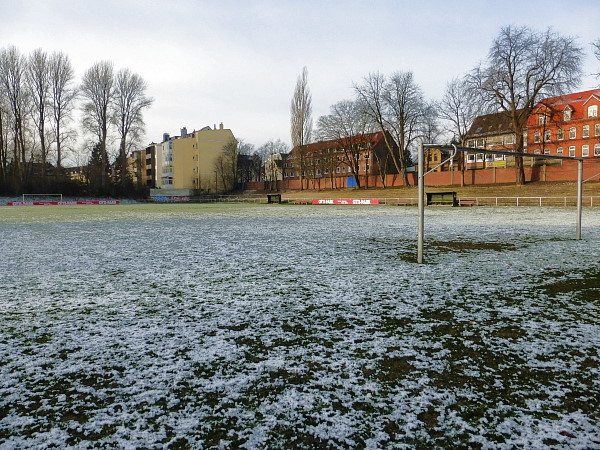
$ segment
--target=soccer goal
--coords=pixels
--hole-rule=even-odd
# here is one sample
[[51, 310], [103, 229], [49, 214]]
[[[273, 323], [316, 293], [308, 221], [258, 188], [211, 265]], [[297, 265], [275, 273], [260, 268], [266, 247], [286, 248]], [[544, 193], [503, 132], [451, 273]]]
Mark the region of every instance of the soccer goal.
[[578, 162], [577, 208], [576, 225], [576, 240], [581, 240], [581, 231], [583, 184], [583, 163], [584, 159], [580, 157], [556, 155], [544, 154], [535, 154], [502, 150], [492, 150], [468, 147], [448, 146], [432, 144], [420, 144], [418, 151], [418, 232], [417, 263], [423, 264], [424, 230], [424, 208], [425, 204], [424, 181], [424, 157], [425, 149], [434, 148], [451, 153], [451, 157], [432, 168], [429, 172], [451, 160], [459, 152], [462, 154], [470, 154], [499, 155], [546, 159], [573, 160]]
[[22, 194], [22, 203], [29, 202], [63, 202], [63, 194]]

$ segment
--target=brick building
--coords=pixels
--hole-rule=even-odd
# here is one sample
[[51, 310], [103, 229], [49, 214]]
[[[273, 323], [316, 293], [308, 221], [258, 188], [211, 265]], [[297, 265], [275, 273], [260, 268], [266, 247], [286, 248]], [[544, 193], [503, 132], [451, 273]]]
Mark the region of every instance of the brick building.
[[600, 118], [599, 114], [600, 104], [600, 89], [586, 91], [554, 97], [542, 100], [534, 108], [527, 122], [528, 138], [528, 147], [530, 152], [538, 154], [542, 153], [589, 158], [600, 158]]
[[341, 139], [321, 141], [306, 145], [302, 149], [295, 147], [288, 155], [284, 155], [282, 162], [283, 168], [283, 187], [291, 189], [330, 189], [352, 187], [366, 187], [375, 185], [376, 179], [399, 173], [392, 161], [386, 145], [386, 138], [393, 147], [394, 151], [398, 156], [398, 147], [390, 134], [385, 135], [381, 132], [376, 132], [346, 137]]

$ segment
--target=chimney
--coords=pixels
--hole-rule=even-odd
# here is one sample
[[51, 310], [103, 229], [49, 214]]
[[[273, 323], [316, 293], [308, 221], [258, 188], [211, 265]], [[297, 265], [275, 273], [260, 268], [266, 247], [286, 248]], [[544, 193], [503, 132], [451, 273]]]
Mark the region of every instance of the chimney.
[[217, 130], [217, 128], [216, 124], [214, 124], [213, 129], [213, 130]]
[[187, 129], [188, 128], [184, 127], [182, 128], [181, 129], [181, 137], [183, 138], [187, 136]]
[[221, 122], [219, 128], [221, 130], [223, 130], [223, 126], [224, 128], [223, 122]]
[[163, 133], [163, 142], [169, 141], [170, 137], [170, 134], [168, 133]]

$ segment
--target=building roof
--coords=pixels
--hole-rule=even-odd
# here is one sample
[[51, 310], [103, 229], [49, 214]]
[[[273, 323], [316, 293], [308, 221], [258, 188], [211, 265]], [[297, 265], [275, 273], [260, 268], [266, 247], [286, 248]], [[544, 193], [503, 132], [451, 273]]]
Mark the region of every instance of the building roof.
[[498, 112], [479, 116], [475, 118], [465, 138], [467, 138], [512, 133], [513, 133], [511, 121], [509, 115], [505, 112]]
[[[346, 145], [350, 145], [360, 143], [368, 143], [372, 146], [377, 145], [383, 138], [383, 133], [381, 132], [362, 134], [346, 137], [346, 138], [321, 141], [309, 144], [305, 146], [305, 152], [311, 152], [329, 149], [330, 148], [340, 148]], [[295, 153], [298, 149], [295, 146], [291, 153]]]
[[574, 112], [573, 119], [584, 117], [583, 108], [586, 103], [591, 99], [600, 99], [600, 89], [593, 89], [591, 90], [583, 91], [544, 99], [539, 102], [534, 110], [536, 110], [543, 106], [548, 107], [556, 111], [562, 111], [569, 109]]

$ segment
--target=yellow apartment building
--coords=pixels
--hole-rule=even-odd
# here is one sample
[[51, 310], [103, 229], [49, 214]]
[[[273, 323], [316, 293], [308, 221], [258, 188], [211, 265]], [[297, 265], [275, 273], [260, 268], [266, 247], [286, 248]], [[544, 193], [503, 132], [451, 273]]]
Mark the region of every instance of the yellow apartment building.
[[218, 128], [205, 127], [200, 130], [188, 133], [186, 128], [181, 128], [181, 137], [170, 137], [165, 134], [164, 141], [160, 146], [158, 158], [157, 171], [160, 176], [160, 188], [165, 189], [185, 189], [200, 190], [211, 193], [220, 192], [224, 189], [219, 170], [216, 166], [216, 161], [224, 152], [225, 145], [236, 139], [231, 130], [223, 127], [222, 122]]

